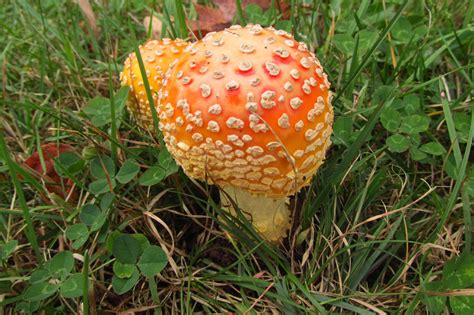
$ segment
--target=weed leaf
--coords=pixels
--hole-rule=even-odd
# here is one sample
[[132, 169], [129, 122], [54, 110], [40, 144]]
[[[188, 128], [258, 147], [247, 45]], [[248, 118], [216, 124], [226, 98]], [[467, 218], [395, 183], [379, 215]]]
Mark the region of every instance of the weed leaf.
[[50, 277], [58, 278], [59, 279], [63, 279], [70, 274], [74, 266], [74, 259], [73, 254], [69, 251], [62, 251], [56, 255], [47, 262], [46, 267], [48, 271]]
[[126, 264], [119, 262], [121, 261], [116, 260], [113, 265], [113, 269], [114, 275], [115, 275], [121, 279], [126, 279], [130, 278], [133, 274], [136, 268], [134, 264]]
[[43, 283], [38, 283], [34, 284], [27, 289], [23, 295], [23, 299], [32, 302], [41, 301], [46, 299], [54, 294], [55, 294], [59, 287], [59, 285], [46, 282], [41, 282]]
[[157, 274], [166, 266], [168, 262], [166, 254], [160, 247], [152, 245], [146, 248], [143, 253], [138, 263], [138, 266], [141, 272], [148, 278], [154, 277]]
[[127, 159], [122, 166], [119, 171], [116, 177], [117, 181], [121, 183], [121, 184], [125, 184], [129, 182], [137, 175], [140, 170], [140, 168], [136, 161], [133, 159]]
[[453, 311], [454, 315], [470, 315], [474, 314], [474, 296], [450, 296], [449, 299], [450, 305]]
[[74, 273], [60, 285], [60, 294], [65, 298], [76, 298], [82, 296], [84, 283], [83, 282], [83, 275], [80, 273]]
[[139, 272], [135, 265], [134, 270], [130, 278], [124, 279], [122, 279], [114, 275], [112, 279], [112, 286], [115, 292], [120, 295], [125, 293], [127, 292], [135, 286], [139, 279]]
[[400, 134], [394, 134], [387, 138], [387, 144], [390, 151], [393, 152], [400, 153], [405, 151], [409, 148], [410, 142], [408, 138]]
[[131, 235], [127, 234], [122, 234], [115, 239], [113, 243], [112, 252], [116, 259], [122, 263], [127, 264], [134, 264], [143, 251], [139, 241]]

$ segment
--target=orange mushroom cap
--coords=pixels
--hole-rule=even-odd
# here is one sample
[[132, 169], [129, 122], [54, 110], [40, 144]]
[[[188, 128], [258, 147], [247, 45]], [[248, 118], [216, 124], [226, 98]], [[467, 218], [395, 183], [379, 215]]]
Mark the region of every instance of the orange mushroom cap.
[[232, 186], [249, 191], [253, 194], [275, 197], [292, 195], [308, 184], [322, 162], [330, 142], [333, 118], [330, 85], [320, 63], [313, 53], [308, 50], [305, 44], [296, 42], [289, 33], [271, 28], [263, 28], [259, 25], [249, 25], [244, 28], [237, 25], [220, 32], [209, 33], [203, 40], [187, 47], [174, 68], [168, 72], [163, 83], [163, 89], [159, 96], [158, 110], [161, 129], [168, 149], [189, 176], [225, 187]]
[[[177, 61], [177, 60], [188, 43], [180, 39], [174, 40], [166, 38], [162, 40], [151, 40], [144, 44], [139, 46], [140, 53], [146, 70], [146, 74], [154, 101], [157, 102], [157, 92], [161, 89], [161, 85], [164, 75]], [[146, 92], [137, 57], [135, 53], [131, 53], [124, 63], [124, 68], [120, 75], [121, 85], [130, 87], [130, 90], [127, 103], [127, 108], [142, 128], [153, 130], [153, 120]]]

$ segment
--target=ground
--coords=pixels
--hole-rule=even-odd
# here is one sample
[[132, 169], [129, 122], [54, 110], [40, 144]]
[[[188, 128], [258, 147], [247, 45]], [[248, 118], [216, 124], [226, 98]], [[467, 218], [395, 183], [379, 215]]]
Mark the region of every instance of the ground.
[[[474, 198], [474, 169], [471, 149], [474, 130], [473, 92], [474, 8], [466, 1], [406, 1], [398, 0], [362, 1], [203, 1], [195, 6], [187, 1], [116, 1], [5, 1], [0, 7], [0, 63], [1, 67], [0, 134], [0, 313], [13, 314], [20, 312], [45, 314], [122, 312], [203, 313], [339, 313], [380, 314], [391, 313], [474, 314], [474, 260], [472, 252], [472, 209]], [[326, 161], [310, 185], [290, 200], [294, 215], [289, 237], [276, 245], [262, 241], [243, 219], [232, 220], [220, 210], [218, 189], [190, 179], [175, 165], [154, 135], [139, 129], [124, 108], [127, 89], [120, 89], [119, 75], [126, 57], [150, 36], [177, 37], [193, 41], [204, 32], [233, 23], [244, 24], [252, 22], [287, 30], [309, 46], [321, 61], [333, 85], [335, 118], [332, 142]], [[162, 22], [162, 27], [150, 26], [149, 20]]]

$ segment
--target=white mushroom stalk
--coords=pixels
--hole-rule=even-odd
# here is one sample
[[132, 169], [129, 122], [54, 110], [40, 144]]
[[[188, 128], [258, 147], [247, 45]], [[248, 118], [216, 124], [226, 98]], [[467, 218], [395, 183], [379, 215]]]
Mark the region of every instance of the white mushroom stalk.
[[220, 192], [220, 196], [223, 208], [237, 218], [237, 210], [233, 204], [237, 205], [239, 209], [253, 225], [257, 231], [261, 234], [264, 239], [273, 242], [277, 242], [286, 236], [287, 232], [291, 225], [291, 212], [288, 206], [289, 202], [289, 197], [273, 198], [253, 194], [246, 190], [232, 186], [224, 187]]

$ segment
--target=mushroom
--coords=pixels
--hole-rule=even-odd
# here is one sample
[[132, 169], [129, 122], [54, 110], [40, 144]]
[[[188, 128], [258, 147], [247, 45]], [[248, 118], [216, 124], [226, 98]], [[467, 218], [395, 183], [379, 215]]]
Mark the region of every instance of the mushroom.
[[[322, 163], [329, 145], [333, 119], [330, 84], [319, 61], [304, 43], [295, 41], [291, 35], [285, 31], [253, 25], [243, 27], [236, 25], [223, 31], [210, 33], [201, 41], [188, 45], [174, 68], [169, 70], [163, 83], [163, 89], [159, 96], [158, 109], [161, 129], [168, 149], [187, 175], [222, 187], [221, 199], [226, 210], [236, 214], [232, 204], [237, 204], [265, 239], [276, 242], [285, 237], [290, 226], [290, 211], [288, 207], [288, 197], [298, 192], [303, 186], [307, 186]], [[236, 202], [230, 203], [229, 197]]]
[[[141, 55], [152, 95], [155, 102], [157, 101], [157, 94], [161, 88], [162, 81], [166, 72], [176, 64], [178, 58], [187, 44], [188, 43], [180, 39], [174, 40], [166, 38], [162, 40], [151, 40], [138, 47]], [[130, 87], [130, 92], [128, 96], [127, 107], [129, 111], [135, 119], [140, 127], [153, 131], [154, 125], [152, 115], [147, 96], [137, 57], [135, 53], [131, 53], [126, 60], [124, 64], [124, 68], [120, 75], [121, 85]]]

